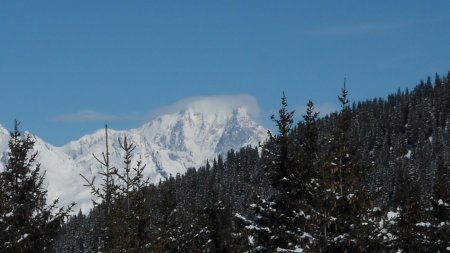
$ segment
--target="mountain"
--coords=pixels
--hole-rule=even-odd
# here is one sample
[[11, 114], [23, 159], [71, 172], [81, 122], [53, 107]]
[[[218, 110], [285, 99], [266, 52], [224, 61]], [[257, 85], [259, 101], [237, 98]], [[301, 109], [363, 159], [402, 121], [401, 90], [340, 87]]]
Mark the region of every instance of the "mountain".
[[[151, 182], [155, 183], [171, 175], [182, 174], [190, 167], [197, 167], [206, 163], [207, 159], [213, 159], [231, 149], [237, 149], [249, 145], [257, 145], [266, 138], [267, 130], [254, 121], [247, 108], [243, 107], [229, 107], [225, 109], [219, 106], [215, 111], [210, 105], [208, 110], [204, 110], [194, 103], [183, 106], [181, 110], [156, 117], [151, 121], [138, 128], [129, 130], [119, 131], [108, 129], [108, 136], [110, 159], [112, 165], [121, 168], [123, 164], [123, 153], [118, 142], [124, 138], [136, 145], [133, 155], [134, 163], [140, 158], [145, 165], [145, 175], [149, 177]], [[91, 195], [88, 188], [83, 186], [84, 182], [80, 175], [81, 174], [90, 179], [96, 176], [96, 185], [101, 184], [97, 174], [103, 169], [93, 156], [101, 157], [105, 149], [105, 130], [101, 129], [60, 147], [53, 146], [34, 135], [35, 141], [34, 151], [38, 152], [37, 162], [41, 163], [41, 167], [46, 170], [46, 184], [49, 194], [48, 202], [59, 197], [61, 205], [67, 205], [73, 201], [77, 202], [76, 211], [79, 207], [84, 211], [88, 211], [91, 206]], [[0, 170], [3, 170], [7, 157], [7, 144], [9, 137], [8, 131], [0, 126]]]

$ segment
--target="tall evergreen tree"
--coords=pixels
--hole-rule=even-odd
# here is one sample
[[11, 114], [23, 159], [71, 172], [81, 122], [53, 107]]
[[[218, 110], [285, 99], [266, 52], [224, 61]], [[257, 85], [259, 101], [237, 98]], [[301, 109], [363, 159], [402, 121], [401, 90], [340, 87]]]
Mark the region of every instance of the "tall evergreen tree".
[[322, 210], [321, 235], [320, 233], [319, 243], [325, 246], [326, 251], [341, 252], [355, 252], [366, 251], [369, 247], [369, 235], [371, 230], [370, 213], [369, 211], [371, 203], [368, 194], [368, 190], [364, 180], [365, 171], [359, 160], [360, 156], [357, 142], [350, 138], [351, 121], [352, 113], [349, 106], [348, 95], [344, 81], [344, 86], [341, 91], [341, 95], [338, 97], [341, 105], [341, 111], [335, 117], [336, 125], [336, 129], [331, 138], [327, 142], [329, 145], [328, 153], [324, 160], [321, 175], [321, 180], [323, 187], [323, 198], [320, 204]]
[[120, 240], [115, 243], [117, 248], [132, 252], [144, 249], [150, 237], [149, 231], [150, 215], [150, 209], [145, 205], [149, 202], [146, 201], [147, 188], [149, 184], [149, 179], [144, 177], [144, 171], [145, 167], [139, 159], [136, 163], [136, 166], [132, 166], [132, 162], [133, 152], [136, 146], [132, 143], [128, 142], [126, 136], [123, 141], [118, 140], [120, 146], [124, 153], [123, 160], [124, 166], [122, 172], [116, 171], [118, 179], [119, 191], [120, 198], [119, 203], [120, 207], [118, 208], [119, 218], [122, 217], [123, 223], [118, 225], [118, 228], [121, 236], [119, 238]]
[[318, 113], [314, 112], [314, 104], [309, 101], [304, 119], [296, 128], [292, 128], [293, 120], [293, 111], [288, 113], [286, 97], [283, 93], [281, 107], [278, 118], [272, 117], [278, 127], [278, 135], [269, 134], [270, 140], [263, 149], [263, 163], [273, 186], [277, 191], [275, 195], [267, 200], [261, 198], [255, 203], [251, 205], [253, 212], [253, 217], [249, 219], [237, 216], [247, 229], [246, 235], [249, 239], [250, 251], [267, 251], [305, 249], [310, 249], [316, 232], [316, 219], [310, 218], [317, 215], [314, 205], [314, 196], [318, 187], [317, 169], [318, 133], [316, 123]]
[[292, 129], [294, 117], [294, 111], [289, 111], [288, 108], [287, 99], [283, 91], [281, 103], [281, 108], [279, 109], [278, 116], [272, 115], [270, 119], [275, 122], [278, 129], [278, 134], [274, 135], [269, 131], [268, 133], [270, 141], [266, 147], [263, 147], [262, 156], [262, 160], [266, 159], [268, 161], [263, 163], [271, 181], [273, 186], [277, 187], [281, 185], [287, 185], [286, 183], [292, 173], [290, 165], [290, 159], [289, 148], [291, 139], [289, 135]]
[[45, 172], [41, 173], [40, 164], [36, 164], [37, 153], [31, 153], [34, 143], [34, 141], [30, 135], [23, 136], [18, 128], [20, 123], [16, 122], [8, 144], [9, 148], [8, 157], [4, 172], [0, 173], [0, 190], [1, 194], [0, 198], [0, 252], [47, 252], [50, 248], [57, 233], [73, 205], [56, 211], [58, 200], [55, 200], [50, 206], [46, 206], [47, 192], [43, 187]]
[[294, 195], [297, 195], [297, 198], [305, 198], [311, 205], [315, 194], [314, 190], [318, 185], [318, 179], [319, 173], [317, 165], [319, 154], [318, 136], [319, 132], [316, 123], [319, 113], [314, 111], [314, 103], [310, 100], [307, 104], [306, 112], [303, 116], [303, 122], [300, 121], [294, 134], [295, 139], [291, 148], [294, 158], [294, 168], [295, 182], [293, 186]]
[[90, 180], [83, 175], [79, 174], [86, 182], [85, 186], [90, 188], [93, 196], [97, 199], [93, 200], [94, 206], [98, 208], [101, 211], [97, 217], [97, 227], [99, 230], [99, 234], [95, 234], [99, 242], [99, 250], [110, 251], [114, 249], [115, 238], [113, 237], [117, 236], [117, 226], [115, 226], [119, 221], [119, 217], [117, 216], [117, 212], [119, 196], [119, 186], [117, 183], [117, 168], [110, 164], [110, 157], [108, 139], [108, 129], [105, 125], [105, 150], [100, 158], [94, 155], [94, 157], [103, 168], [103, 169], [99, 174], [101, 177], [102, 182], [99, 187], [95, 187], [95, 176]]
[[294, 212], [294, 223], [297, 228], [299, 234], [297, 240], [297, 244], [303, 248], [312, 250], [317, 244], [315, 238], [320, 234], [320, 218], [321, 216], [318, 199], [321, 195], [320, 188], [318, 164], [319, 153], [317, 120], [319, 113], [315, 111], [313, 102], [308, 100], [306, 112], [303, 116], [303, 122], [298, 123], [297, 130], [294, 134], [296, 141], [292, 147], [294, 155], [294, 176], [291, 192], [292, 192], [290, 200], [294, 202], [292, 204]]

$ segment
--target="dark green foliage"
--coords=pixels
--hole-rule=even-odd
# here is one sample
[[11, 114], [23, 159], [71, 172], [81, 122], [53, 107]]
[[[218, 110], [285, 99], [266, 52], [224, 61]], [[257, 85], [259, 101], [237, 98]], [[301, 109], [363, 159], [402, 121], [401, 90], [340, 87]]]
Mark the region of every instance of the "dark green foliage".
[[287, 107], [287, 99], [284, 92], [281, 103], [281, 109], [279, 109], [278, 117], [272, 114], [271, 119], [276, 123], [278, 130], [278, 134], [274, 136], [269, 130], [270, 144], [268, 143], [262, 152], [262, 157], [265, 168], [274, 187], [278, 187], [280, 185], [286, 185], [292, 173], [291, 161], [291, 157], [289, 153], [290, 139], [289, 135], [292, 129], [294, 113], [294, 111], [289, 111]]
[[43, 188], [44, 177], [45, 173], [41, 173], [40, 165], [35, 163], [37, 153], [30, 154], [34, 144], [32, 137], [28, 135], [22, 136], [18, 129], [19, 122], [16, 122], [8, 144], [9, 150], [5, 171], [0, 174], [0, 252], [45, 252], [49, 250], [58, 231], [63, 223], [65, 218], [72, 207], [62, 208], [55, 211], [58, 200], [55, 200], [52, 205], [48, 206], [46, 204], [47, 191]]

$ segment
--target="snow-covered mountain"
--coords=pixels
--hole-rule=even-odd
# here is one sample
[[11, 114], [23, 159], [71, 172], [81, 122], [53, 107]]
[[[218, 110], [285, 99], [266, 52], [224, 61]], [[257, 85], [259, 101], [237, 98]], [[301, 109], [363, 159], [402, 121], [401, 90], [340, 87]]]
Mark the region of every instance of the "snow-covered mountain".
[[[134, 161], [141, 159], [146, 166], [145, 173], [154, 183], [170, 175], [182, 174], [190, 167], [197, 167], [203, 165], [206, 161], [226, 152], [232, 148], [236, 149], [249, 145], [256, 145], [265, 139], [267, 130], [253, 120], [247, 108], [240, 106], [233, 107], [229, 106], [223, 107], [211, 105], [205, 109], [197, 103], [189, 103], [177, 111], [162, 115], [138, 128], [125, 131], [108, 130], [109, 151], [111, 164], [119, 168], [123, 166], [123, 153], [117, 140], [125, 138], [135, 144]], [[105, 150], [105, 132], [103, 128], [93, 133], [71, 142], [61, 147], [55, 147], [47, 143], [35, 135], [36, 142], [34, 148], [38, 153], [37, 162], [41, 163], [41, 167], [47, 171], [46, 178], [46, 184], [49, 194], [49, 201], [59, 197], [61, 205], [66, 205], [73, 201], [77, 202], [76, 211], [80, 207], [84, 212], [90, 209], [92, 197], [88, 188], [83, 186], [84, 182], [80, 174], [92, 179], [102, 168], [92, 155], [100, 156]], [[9, 132], [0, 126], [0, 170], [2, 170], [7, 157], [7, 144], [9, 137]], [[101, 180], [97, 180], [98, 185]]]

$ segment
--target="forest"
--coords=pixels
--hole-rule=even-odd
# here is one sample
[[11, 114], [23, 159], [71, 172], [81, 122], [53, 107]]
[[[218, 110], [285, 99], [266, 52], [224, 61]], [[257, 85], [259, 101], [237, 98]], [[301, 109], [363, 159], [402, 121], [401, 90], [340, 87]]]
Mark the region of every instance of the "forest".
[[[73, 210], [73, 206], [58, 208], [57, 202], [50, 206], [46, 206], [46, 189], [43, 189], [44, 169], [34, 162], [36, 154], [32, 154], [33, 138], [21, 133], [17, 122], [11, 134], [6, 170], [0, 173], [0, 252], [266, 252], [444, 252], [450, 250], [450, 71], [446, 77], [438, 75], [421, 82], [412, 90], [399, 90], [388, 97], [350, 103], [345, 83], [338, 97], [341, 110], [319, 118], [312, 101], [308, 102], [305, 113], [290, 110], [287, 97], [283, 94], [279, 111], [271, 117], [278, 131], [268, 132], [268, 140], [257, 147], [248, 146], [239, 150], [229, 150], [225, 157], [219, 156], [198, 168], [189, 168], [185, 174], [172, 175], [155, 186], [144, 175], [145, 164], [133, 165], [135, 143], [129, 143], [127, 139], [110, 141], [119, 142], [123, 152], [123, 164], [110, 164], [107, 141], [104, 153], [95, 155], [103, 171], [94, 179], [102, 182], [100, 189], [95, 186], [92, 178], [84, 177], [87, 186], [98, 201], [89, 213]], [[295, 113], [302, 113], [302, 120], [295, 122]]]

